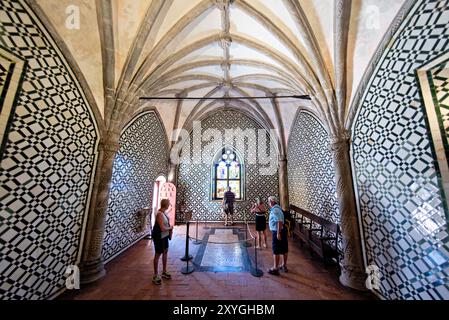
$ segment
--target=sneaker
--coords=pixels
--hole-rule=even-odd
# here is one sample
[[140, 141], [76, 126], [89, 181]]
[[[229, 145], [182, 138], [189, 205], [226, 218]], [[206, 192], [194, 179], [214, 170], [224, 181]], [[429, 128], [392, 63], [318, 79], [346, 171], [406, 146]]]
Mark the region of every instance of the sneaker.
[[161, 285], [162, 282], [160, 277], [159, 275], [155, 275], [152, 279], [153, 284], [157, 285]]
[[279, 276], [280, 274], [278, 270], [276, 269], [271, 268], [271, 269], [268, 270], [268, 273], [274, 275]]
[[172, 278], [171, 274], [168, 272], [163, 272], [162, 274], [162, 278], [166, 279], [168, 280]]
[[283, 265], [280, 267], [280, 271], [282, 271], [286, 273], [288, 273], [288, 268], [285, 266]]

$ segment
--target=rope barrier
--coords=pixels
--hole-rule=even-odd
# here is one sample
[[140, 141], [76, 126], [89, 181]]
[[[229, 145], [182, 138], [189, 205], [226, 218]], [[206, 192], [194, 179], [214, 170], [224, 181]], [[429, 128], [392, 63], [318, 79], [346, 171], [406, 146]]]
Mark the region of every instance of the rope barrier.
[[[186, 247], [185, 256], [180, 260], [186, 261], [186, 267], [181, 268], [181, 273], [186, 274], [191, 274], [194, 270], [194, 268], [191, 264], [189, 267], [189, 261], [192, 257], [189, 253], [189, 240], [193, 241], [194, 244], [204, 243], [205, 244], [211, 244], [224, 245], [237, 244], [242, 243], [246, 247], [250, 247], [247, 245], [249, 241], [254, 240], [254, 255], [255, 267], [251, 269], [251, 274], [256, 277], [260, 277], [263, 275], [263, 271], [258, 268], [257, 250], [256, 243], [256, 238], [251, 231], [245, 215], [245, 226], [246, 224], [245, 233], [245, 239], [240, 240], [236, 241], [226, 242], [210, 241], [206, 241], [198, 239], [198, 216], [196, 222], [196, 237], [191, 237], [189, 227], [191, 221], [186, 221]], [[247, 237], [249, 232], [250, 238]]]

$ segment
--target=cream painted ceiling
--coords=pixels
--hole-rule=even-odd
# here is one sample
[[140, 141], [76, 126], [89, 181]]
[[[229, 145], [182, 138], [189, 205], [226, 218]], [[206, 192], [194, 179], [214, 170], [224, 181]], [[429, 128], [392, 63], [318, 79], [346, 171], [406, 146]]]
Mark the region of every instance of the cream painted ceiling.
[[[236, 0], [227, 5], [225, 0], [38, 0], [37, 1], [71, 51], [87, 81], [103, 116], [108, 118], [111, 112], [105, 102], [106, 83], [104, 74], [109, 74], [109, 84], [117, 101], [132, 97], [130, 109], [143, 105], [137, 98], [143, 95], [175, 96], [182, 93], [190, 97], [261, 96], [276, 94], [314, 94], [313, 77], [328, 78], [332, 88], [334, 83], [334, 0]], [[380, 41], [405, 0], [353, 0], [349, 28], [347, 67], [347, 105], [349, 105], [366, 68]], [[281, 130], [286, 142], [298, 107], [316, 108], [313, 102], [304, 100], [278, 99], [278, 114], [273, 100], [245, 100], [230, 106], [245, 108], [273, 128]], [[224, 101], [185, 101], [178, 106], [177, 101], [156, 101], [145, 102], [157, 107], [169, 136], [174, 127], [180, 127], [210, 110], [223, 106]], [[68, 16], [66, 9], [70, 4], [80, 7], [80, 29], [67, 29], [64, 24]], [[108, 45], [107, 52], [113, 51], [113, 63], [105, 64], [100, 33], [112, 31], [113, 46]], [[103, 12], [110, 7], [112, 26], [105, 31], [104, 15], [100, 13], [104, 21], [98, 21], [97, 9]], [[321, 60], [324, 72], [317, 70]], [[305, 18], [301, 20], [301, 11]]]

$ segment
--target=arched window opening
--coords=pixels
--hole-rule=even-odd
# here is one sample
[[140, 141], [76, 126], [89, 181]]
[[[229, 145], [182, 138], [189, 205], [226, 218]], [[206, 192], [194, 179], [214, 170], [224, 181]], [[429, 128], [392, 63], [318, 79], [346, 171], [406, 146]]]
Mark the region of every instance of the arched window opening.
[[225, 192], [226, 192], [228, 187], [231, 187], [231, 191], [235, 193], [235, 198], [239, 200], [243, 199], [243, 193], [244, 189], [243, 182], [243, 164], [240, 158], [232, 148], [225, 147], [215, 157], [213, 166], [212, 183], [212, 200], [222, 200]]

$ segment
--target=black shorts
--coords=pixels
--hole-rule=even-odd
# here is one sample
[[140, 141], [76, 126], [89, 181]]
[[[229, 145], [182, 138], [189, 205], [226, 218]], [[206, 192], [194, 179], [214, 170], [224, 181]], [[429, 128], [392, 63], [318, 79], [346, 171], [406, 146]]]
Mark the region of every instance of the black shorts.
[[256, 221], [256, 231], [265, 231], [266, 229], [266, 219], [265, 214], [256, 214], [255, 223]]
[[274, 255], [278, 255], [287, 253], [288, 251], [288, 246], [287, 229], [283, 228], [281, 232], [281, 240], [277, 240], [277, 231], [272, 231], [272, 250]]
[[161, 254], [168, 250], [169, 246], [169, 238], [168, 236], [161, 239], [154, 239], [153, 237], [153, 241], [155, 250], [156, 253]]
[[224, 210], [225, 214], [229, 214], [233, 215], [234, 211], [234, 210], [233, 206], [226, 206]]

